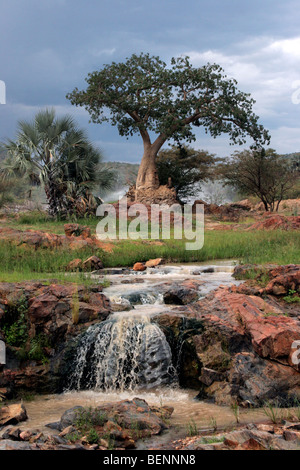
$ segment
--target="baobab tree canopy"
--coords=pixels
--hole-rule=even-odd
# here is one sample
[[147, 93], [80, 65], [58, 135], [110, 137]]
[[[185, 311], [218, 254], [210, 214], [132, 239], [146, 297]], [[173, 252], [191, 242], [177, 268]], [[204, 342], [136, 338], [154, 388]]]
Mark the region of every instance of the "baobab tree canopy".
[[88, 86], [86, 90], [80, 91], [76, 88], [66, 96], [73, 104], [86, 107], [94, 123], [109, 122], [117, 127], [120, 135], [127, 137], [139, 132], [143, 140], [144, 152], [137, 179], [136, 188], [157, 188], [159, 184], [155, 164], [156, 155], [165, 142], [169, 140], [190, 142], [195, 139], [193, 126], [202, 126], [213, 138], [227, 132], [232, 144], [244, 144], [247, 136], [251, 136], [257, 145], [262, 145], [269, 140], [268, 132], [258, 122], [258, 117], [252, 111], [254, 101], [249, 95], [238, 90], [234, 79], [228, 79], [219, 65], [210, 63], [197, 69], [191, 65], [188, 57], [173, 58], [169, 67], [158, 57], [142, 54], [138, 55], [134, 54], [123, 63], [113, 63], [104, 66], [101, 70], [90, 73], [86, 79]]

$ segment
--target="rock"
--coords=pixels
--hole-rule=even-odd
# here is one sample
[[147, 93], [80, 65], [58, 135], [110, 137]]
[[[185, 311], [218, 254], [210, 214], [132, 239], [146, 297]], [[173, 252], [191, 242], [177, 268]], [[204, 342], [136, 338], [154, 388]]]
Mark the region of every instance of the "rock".
[[147, 269], [144, 263], [138, 262], [134, 264], [133, 269], [135, 271], [145, 271]]
[[300, 384], [300, 376], [295, 370], [290, 367], [286, 366], [259, 358], [255, 354], [243, 352], [236, 355], [233, 360], [228, 379], [231, 386], [231, 394], [237, 397], [244, 406], [263, 406], [267, 400], [274, 403], [280, 402], [284, 405], [289, 405], [289, 395], [297, 391]]
[[235, 448], [238, 447], [239, 443], [236, 441], [234, 441], [228, 438], [224, 439], [224, 445], [231, 448]]
[[199, 297], [199, 295], [197, 291], [193, 289], [190, 289], [182, 287], [174, 287], [164, 293], [163, 297], [164, 299], [164, 303], [167, 304], [182, 305], [186, 305], [196, 301]]
[[[37, 432], [39, 433], [35, 435], [31, 438], [30, 442], [35, 443], [44, 443], [47, 439], [42, 432]], [[52, 427], [48, 425], [45, 426], [48, 426], [50, 428]]]
[[82, 269], [82, 260], [78, 258], [73, 260], [66, 266], [66, 271], [74, 272], [83, 270]]
[[245, 211], [249, 211], [253, 210], [254, 206], [249, 199], [244, 199], [246, 200], [242, 200], [235, 203], [232, 203], [229, 205], [233, 208], [245, 210]]
[[26, 410], [23, 404], [16, 404], [14, 405], [5, 406], [1, 408], [0, 409], [0, 426], [4, 426], [10, 424], [16, 424], [23, 421], [27, 420], [28, 418]]
[[27, 431], [23, 431], [21, 432], [19, 438], [20, 436], [20, 440], [25, 441], [30, 441], [30, 440], [32, 437], [32, 432], [28, 430]]
[[0, 439], [10, 439], [9, 433], [14, 429], [11, 427], [5, 427], [3, 428], [2, 426], [0, 434]]
[[201, 370], [201, 374], [199, 378], [200, 382], [201, 382], [208, 387], [214, 383], [214, 382], [218, 382], [222, 380], [222, 374], [220, 374], [220, 372], [204, 367]]
[[82, 226], [78, 224], [65, 224], [64, 227], [65, 235], [71, 237], [76, 237], [80, 236], [84, 238], [84, 239], [92, 237], [91, 236], [91, 230], [90, 228], [86, 226]]
[[109, 445], [108, 441], [104, 439], [100, 439], [99, 442], [99, 444], [100, 446], [106, 448], [104, 449], [108, 449]]
[[283, 436], [286, 441], [300, 441], [300, 432], [297, 432], [288, 430], [284, 430], [283, 432]]
[[[24, 299], [24, 305], [29, 305], [26, 312], [28, 332], [28, 342], [37, 337], [48, 339], [41, 346], [41, 360], [33, 361], [29, 358], [20, 362], [15, 353], [15, 349], [7, 347], [7, 367], [0, 372], [0, 387], [13, 390], [15, 392], [19, 389], [41, 393], [55, 393], [61, 391], [63, 376], [67, 375], [67, 357], [65, 353], [69, 347], [69, 343], [79, 334], [86, 323], [98, 322], [106, 319], [112, 311], [109, 299], [103, 294], [101, 285], [84, 286], [69, 284], [60, 285], [54, 282], [50, 285], [39, 282], [24, 282], [20, 283], [0, 283], [0, 300], [5, 306], [5, 315], [13, 315], [20, 298]], [[41, 363], [43, 357], [48, 360]]]
[[33, 450], [28, 442], [18, 442], [10, 440], [3, 440], [1, 441], [0, 442], [0, 451], [3, 450], [11, 450], [18, 451], [23, 450], [21, 451], [28, 450]]
[[[69, 426], [63, 429], [61, 433], [60, 432], [59, 437], [64, 437], [76, 431], [76, 428], [72, 425]], [[61, 426], [59, 422], [59, 427], [57, 428], [58, 430]]]
[[144, 279], [140, 278], [135, 278], [133, 279], [127, 279], [121, 280], [121, 284], [129, 284], [144, 283], [145, 281]]
[[288, 217], [277, 214], [266, 214], [263, 219], [255, 223], [246, 229], [250, 231], [253, 230], [279, 230], [277, 229], [286, 230], [300, 230], [300, 216], [292, 216]]
[[266, 424], [257, 424], [257, 426], [256, 426], [259, 431], [268, 432], [272, 434], [274, 434], [275, 430], [274, 431], [274, 426]]
[[58, 326], [61, 331], [63, 327], [62, 321], [65, 325], [64, 329], [73, 322], [74, 305], [78, 304], [79, 314], [82, 322], [98, 318], [106, 318], [110, 312], [109, 300], [101, 293], [93, 293], [88, 291], [88, 289], [80, 286], [66, 285], [65, 286], [52, 284], [51, 286], [44, 286], [40, 288], [36, 295], [29, 299], [29, 307], [28, 311], [29, 317], [32, 323], [40, 325], [44, 325], [50, 327], [49, 322]]
[[[10, 390], [7, 388], [0, 388], [0, 402], [2, 398], [3, 399], [4, 399], [8, 397], [10, 393]], [[0, 339], [2, 339], [1, 337]]]
[[[135, 398], [132, 400], [125, 400], [114, 403], [107, 403], [96, 407], [94, 410], [97, 415], [101, 414], [105, 419], [101, 429], [98, 425], [97, 431], [101, 440], [99, 442], [100, 447], [108, 448], [107, 435], [108, 435], [117, 442], [116, 447], [126, 448], [127, 449], [135, 447], [135, 442], [137, 439], [147, 437], [158, 434], [167, 428], [166, 421], [172, 414], [174, 408], [166, 407], [151, 407], [143, 400], [139, 398]], [[67, 425], [76, 427], [77, 416], [80, 411], [84, 412], [83, 408], [78, 406], [64, 412], [59, 425], [61, 429]]]
[[161, 258], [156, 258], [158, 259], [151, 259], [149, 260], [145, 263], [146, 267], [152, 268], [160, 265], [165, 263], [165, 260]]
[[250, 438], [250, 439], [246, 441], [242, 444], [242, 448], [245, 450], [252, 450], [256, 451], [263, 450], [267, 450], [268, 448], [269, 447], [265, 446], [259, 442], [255, 439], [254, 438]]
[[207, 346], [207, 343], [203, 344], [203, 340], [202, 335], [195, 335], [193, 338], [193, 342], [198, 357], [204, 367], [201, 370], [201, 376], [200, 381], [204, 383], [209, 382], [208, 386], [212, 384], [215, 381], [219, 381], [222, 376], [221, 373], [227, 370], [230, 362], [231, 358], [230, 354], [223, 349], [222, 342], [216, 340], [211, 344]]
[[129, 300], [125, 299], [120, 299], [120, 301], [115, 302], [111, 302], [111, 308], [113, 312], [129, 311], [130, 310], [133, 308]]
[[99, 449], [99, 445], [97, 444], [92, 444], [94, 445], [89, 445], [89, 450], [95, 450]]
[[19, 441], [20, 439], [21, 430], [18, 428], [13, 428], [13, 429], [9, 431], [8, 436], [9, 434], [9, 439], [10, 439], [14, 440]]
[[211, 386], [206, 389], [206, 393], [208, 397], [212, 398], [213, 397], [215, 402], [217, 405], [226, 406], [231, 406], [233, 399], [231, 395], [231, 386], [228, 382], [224, 381], [222, 382], [214, 382]]
[[98, 270], [103, 268], [103, 264], [101, 260], [96, 256], [91, 256], [82, 263], [82, 270], [85, 271], [93, 271]]
[[72, 451], [82, 451], [87, 450], [85, 447], [79, 444], [69, 445], [71, 444], [59, 444], [55, 446], [55, 450]]
[[171, 188], [166, 185], [160, 185], [157, 189], [149, 188], [139, 188], [137, 191], [134, 186], [130, 188], [126, 195], [129, 200], [133, 205], [136, 201], [145, 205], [157, 204], [171, 206], [174, 204], [178, 204], [176, 193], [176, 191], [172, 186]]
[[286, 267], [286, 271], [281, 273], [275, 274], [279, 271], [274, 270], [269, 273], [270, 276], [273, 276], [273, 278], [267, 285], [263, 291], [268, 294], [276, 295], [276, 296], [289, 294], [290, 291], [300, 292], [300, 265], [291, 265]]
[[76, 406], [72, 408], [65, 411], [65, 412], [62, 416], [59, 423], [59, 430], [62, 431], [66, 428], [75, 424], [81, 411], [84, 411], [84, 407], [80, 406]]
[[[23, 231], [18, 230], [6, 227], [0, 227], [0, 240], [4, 240], [14, 245], [20, 246], [27, 245], [36, 249], [43, 248], [56, 249], [60, 247], [66, 247], [72, 250], [77, 250], [89, 248], [94, 250], [99, 248], [110, 253], [113, 249], [113, 245], [108, 242], [104, 242], [90, 235], [90, 230], [88, 227], [80, 232], [82, 233], [77, 236], [73, 233], [71, 236], [65, 235], [60, 235], [45, 233], [47, 232], [29, 230]], [[78, 224], [70, 224], [74, 226]], [[72, 231], [69, 232], [67, 228], [68, 233], [71, 233]]]
[[277, 267], [277, 265], [263, 265], [251, 264], [247, 264], [245, 265], [237, 265], [234, 267], [233, 276], [236, 279], [249, 279], [250, 276], [251, 278], [254, 272], [258, 278], [261, 274], [268, 274], [270, 270]]

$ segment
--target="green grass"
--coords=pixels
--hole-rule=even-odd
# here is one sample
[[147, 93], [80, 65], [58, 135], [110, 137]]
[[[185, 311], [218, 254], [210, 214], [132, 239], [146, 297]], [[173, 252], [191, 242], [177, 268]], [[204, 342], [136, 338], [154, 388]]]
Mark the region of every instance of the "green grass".
[[44, 212], [40, 211], [34, 211], [30, 212], [21, 214], [17, 217], [15, 215], [10, 217], [8, 216], [9, 221], [8, 225], [15, 229], [24, 231], [29, 229], [32, 230], [39, 230], [52, 233], [59, 234], [64, 234], [64, 224], [71, 223], [76, 223], [88, 226], [95, 231], [99, 218], [89, 217], [81, 219], [71, 220], [59, 220], [51, 217]]
[[[225, 259], [235, 259], [238, 263], [261, 264], [273, 263], [282, 265], [300, 263], [300, 233], [296, 231], [285, 232], [280, 230], [271, 232], [261, 231], [252, 232], [232, 231], [218, 231], [206, 231], [203, 249], [195, 251], [186, 251], [184, 240], [165, 240], [158, 244], [154, 241], [130, 240], [123, 240], [114, 242], [114, 251], [110, 253], [98, 249], [86, 248], [79, 250], [73, 250], [62, 248], [37, 250], [29, 246], [17, 246], [5, 241], [0, 241], [0, 281], [13, 282], [18, 282], [26, 280], [45, 280], [56, 279], [62, 282], [93, 283], [84, 273], [65, 274], [65, 267], [72, 260], [76, 258], [85, 259], [92, 255], [96, 255], [102, 260], [105, 267], [132, 266], [136, 262], [161, 257], [170, 263], [187, 263], [202, 262]], [[57, 221], [43, 222], [45, 215], [29, 219], [37, 222], [36, 228], [46, 230], [46, 225], [51, 233], [63, 232], [63, 222]], [[84, 219], [81, 223], [85, 223], [92, 227], [96, 226], [97, 220], [93, 219]], [[23, 221], [28, 220], [23, 215]], [[17, 226], [20, 228], [20, 218]], [[34, 228], [32, 222], [30, 228]], [[26, 223], [22, 228], [25, 229]]]
[[285, 232], [281, 231], [267, 232], [238, 232], [217, 231], [206, 233], [203, 249], [196, 251], [186, 251], [184, 241], [180, 240], [166, 240], [161, 247], [153, 244], [138, 242], [128, 240], [117, 242], [113, 254], [104, 253], [102, 257], [105, 266], [130, 266], [137, 261], [145, 261], [151, 258], [163, 257], [169, 262], [187, 263], [190, 262], [203, 262], [212, 260], [227, 259], [234, 259], [242, 263], [252, 263], [261, 264], [270, 263], [281, 264], [300, 263], [300, 233], [296, 232]]

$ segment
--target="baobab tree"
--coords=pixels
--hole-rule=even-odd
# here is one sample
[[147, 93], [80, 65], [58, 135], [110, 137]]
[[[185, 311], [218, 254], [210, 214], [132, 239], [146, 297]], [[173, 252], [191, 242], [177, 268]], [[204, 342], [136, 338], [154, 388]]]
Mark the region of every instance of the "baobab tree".
[[248, 136], [252, 137], [256, 145], [261, 145], [269, 141], [269, 134], [258, 122], [258, 117], [253, 112], [252, 108], [255, 101], [249, 95], [238, 90], [234, 79], [228, 79], [218, 64], [208, 64], [199, 68], [194, 68], [187, 57], [173, 58], [169, 67], [158, 57], [143, 53], [139, 55], [134, 54], [124, 62], [104, 65], [102, 69], [89, 74], [86, 80], [88, 84], [87, 89], [80, 91], [76, 88], [66, 96], [75, 105], [85, 107], [94, 123], [110, 122], [113, 126], [117, 126], [120, 135], [128, 138], [135, 133], [140, 134], [143, 142], [144, 151], [136, 181], [136, 191], [150, 190], [154, 191], [160, 186], [156, 166], [156, 158], [159, 151], [167, 141], [179, 142], [184, 141], [189, 143], [195, 139], [194, 126], [201, 126], [214, 138], [224, 133], [228, 134], [232, 144], [244, 144]]

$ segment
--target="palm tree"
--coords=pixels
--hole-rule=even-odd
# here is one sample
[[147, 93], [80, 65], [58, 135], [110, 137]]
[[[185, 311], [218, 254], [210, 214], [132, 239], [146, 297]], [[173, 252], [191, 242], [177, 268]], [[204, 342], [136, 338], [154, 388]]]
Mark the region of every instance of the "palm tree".
[[[70, 208], [69, 199], [70, 195], [74, 198], [80, 197], [88, 198], [96, 184], [105, 189], [109, 188], [113, 181], [112, 174], [104, 170], [98, 171], [102, 158], [101, 152], [92, 146], [83, 130], [79, 130], [72, 117], [68, 115], [58, 118], [52, 108], [37, 113], [32, 123], [22, 121], [18, 123], [19, 128], [16, 141], [10, 140], [3, 145], [8, 155], [7, 161], [5, 165], [5, 171], [27, 175], [31, 180], [37, 178], [43, 183], [48, 203], [48, 210], [50, 215], [67, 214]], [[74, 204], [71, 204], [72, 212], [74, 212]]]

